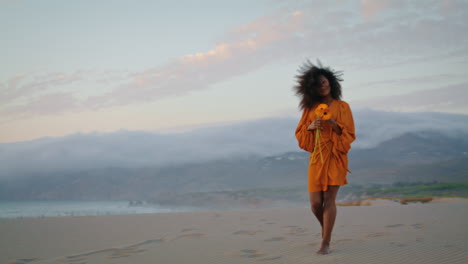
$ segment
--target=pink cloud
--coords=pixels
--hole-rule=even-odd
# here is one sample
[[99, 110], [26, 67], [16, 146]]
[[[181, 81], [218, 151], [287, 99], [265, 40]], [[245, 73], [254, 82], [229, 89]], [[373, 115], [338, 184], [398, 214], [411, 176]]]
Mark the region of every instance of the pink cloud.
[[[468, 42], [467, 35], [463, 33], [468, 31], [463, 15], [456, 13], [451, 16], [444, 16], [440, 8], [429, 9], [430, 15], [425, 19], [425, 14], [408, 12], [395, 12], [394, 16], [381, 18], [377, 14], [387, 9], [399, 10], [404, 4], [403, 0], [363, 1], [359, 11], [340, 11], [324, 8], [319, 10], [314, 6], [293, 11], [285, 9], [279, 12], [265, 16], [230, 30], [211, 49], [181, 56], [181, 57], [163, 65], [136, 72], [121, 71], [115, 74], [107, 74], [78, 71], [74, 73], [53, 73], [35, 77], [31, 76], [19, 77], [12, 81], [3, 83], [0, 101], [8, 103], [3, 110], [13, 109], [13, 104], [8, 106], [9, 100], [24, 99], [39, 92], [43, 93], [56, 93], [68, 84], [89, 80], [101, 84], [114, 85], [112, 90], [98, 93], [83, 100], [73, 99], [73, 91], [68, 90], [70, 97], [63, 97], [67, 104], [53, 104], [44, 111], [39, 111], [37, 106], [48, 101], [52, 101], [52, 96], [46, 100], [14, 107], [15, 111], [46, 113], [59, 113], [64, 111], [82, 109], [77, 106], [94, 109], [154, 101], [171, 96], [176, 96], [207, 88], [211, 85], [285, 59], [303, 59], [313, 56], [337, 58], [342, 64], [373, 68], [391, 66], [431, 58], [435, 61], [445, 54], [455, 57], [456, 52]], [[411, 8], [416, 10], [425, 6], [428, 2], [415, 2]], [[457, 2], [457, 10], [468, 10], [468, 7]], [[362, 23], [361, 15], [374, 18]], [[443, 3], [436, 1], [430, 1], [437, 7], [441, 7]], [[433, 17], [439, 17], [436, 21]]]
[[389, 6], [389, 1], [367, 0], [361, 0], [361, 7], [363, 16], [367, 18], [372, 18], [378, 11], [383, 9]]
[[80, 81], [83, 79], [83, 76], [77, 72], [69, 74], [70, 73], [64, 73], [56, 72], [54, 73], [49, 73], [42, 75], [32, 75], [20, 74], [8, 80], [0, 92], [0, 103], [7, 105], [15, 102], [15, 100], [22, 99], [33, 96], [38, 93], [41, 92], [52, 90], [56, 87], [62, 86]]
[[133, 74], [129, 82], [105, 94], [91, 97], [84, 102], [86, 106], [96, 109], [103, 107], [153, 101], [165, 97], [185, 94], [197, 90], [204, 89], [215, 83], [250, 71], [260, 67], [271, 61], [274, 57], [261, 55], [271, 49], [276, 50], [275, 46], [280, 46], [279, 42], [290, 39], [292, 33], [303, 29], [303, 12], [296, 11], [276, 16], [263, 17], [246, 25], [233, 29], [228, 41], [217, 44], [212, 50], [186, 55], [165, 65], [146, 70], [140, 73]]
[[79, 106], [79, 102], [71, 94], [65, 93], [51, 93], [34, 98], [29, 99], [26, 104], [18, 105], [13, 105], [7, 108], [0, 110], [0, 116], [2, 116], [0, 123], [8, 122], [17, 119], [28, 118], [33, 116], [44, 115], [57, 114], [57, 113], [75, 110], [83, 110], [83, 108]]
[[372, 18], [378, 14], [380, 12], [385, 9], [392, 9], [405, 7], [408, 3], [408, 1], [402, 0], [361, 0], [361, 10], [363, 17], [368, 19]]

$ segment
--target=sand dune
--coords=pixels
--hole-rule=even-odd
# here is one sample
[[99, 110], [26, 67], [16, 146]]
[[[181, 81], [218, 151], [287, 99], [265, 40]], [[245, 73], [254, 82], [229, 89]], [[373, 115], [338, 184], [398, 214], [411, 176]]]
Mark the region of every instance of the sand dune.
[[382, 206], [377, 203], [369, 206], [339, 206], [331, 243], [331, 254], [323, 256], [314, 254], [320, 244], [320, 227], [308, 208], [277, 209], [240, 211], [223, 211], [102, 216], [66, 217], [35, 219], [0, 219], [0, 263], [63, 264], [124, 263], [227, 263], [415, 263], [468, 263], [468, 209], [468, 199], [446, 199], [423, 203], [389, 206]]

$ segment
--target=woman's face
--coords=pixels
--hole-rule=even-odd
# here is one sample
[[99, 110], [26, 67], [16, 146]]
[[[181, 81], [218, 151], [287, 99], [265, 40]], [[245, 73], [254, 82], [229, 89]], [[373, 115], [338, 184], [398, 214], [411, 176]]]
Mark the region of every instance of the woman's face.
[[331, 86], [330, 88], [329, 82], [327, 78], [321, 75], [320, 77], [319, 75], [319, 84], [317, 90], [318, 94], [323, 97], [327, 96], [329, 95], [331, 91]]

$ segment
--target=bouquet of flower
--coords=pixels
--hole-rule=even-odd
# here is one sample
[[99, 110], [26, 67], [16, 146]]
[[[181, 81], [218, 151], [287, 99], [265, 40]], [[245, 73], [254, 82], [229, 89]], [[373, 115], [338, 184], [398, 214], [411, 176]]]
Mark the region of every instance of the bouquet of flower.
[[[327, 104], [320, 104], [315, 110], [315, 112], [317, 119], [324, 120], [328, 120], [332, 117], [331, 111], [328, 106]], [[316, 129], [316, 134], [315, 139], [314, 150], [312, 154], [312, 160], [313, 160], [317, 152], [320, 154], [321, 160], [323, 164], [323, 158], [321, 146], [320, 141], [321, 131], [320, 129]]]

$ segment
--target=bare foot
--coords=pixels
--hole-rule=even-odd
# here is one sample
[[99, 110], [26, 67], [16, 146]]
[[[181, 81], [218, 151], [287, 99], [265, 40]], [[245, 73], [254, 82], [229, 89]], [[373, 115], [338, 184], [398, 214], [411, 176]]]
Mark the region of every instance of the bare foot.
[[322, 241], [321, 248], [315, 253], [323, 255], [328, 254], [330, 253], [329, 246], [329, 242]]

